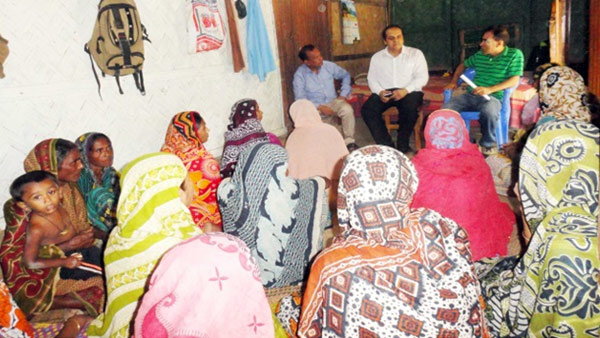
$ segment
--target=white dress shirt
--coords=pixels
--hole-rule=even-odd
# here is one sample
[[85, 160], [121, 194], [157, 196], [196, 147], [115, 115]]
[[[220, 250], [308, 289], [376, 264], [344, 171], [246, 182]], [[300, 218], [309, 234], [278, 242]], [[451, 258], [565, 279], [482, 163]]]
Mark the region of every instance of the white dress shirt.
[[409, 93], [415, 91], [421, 91], [428, 81], [428, 69], [425, 57], [422, 52], [418, 49], [406, 46], [403, 46], [400, 54], [394, 57], [388, 52], [387, 47], [373, 55], [371, 59], [367, 78], [369, 87], [372, 93], [378, 94], [383, 90], [393, 88], [405, 88]]

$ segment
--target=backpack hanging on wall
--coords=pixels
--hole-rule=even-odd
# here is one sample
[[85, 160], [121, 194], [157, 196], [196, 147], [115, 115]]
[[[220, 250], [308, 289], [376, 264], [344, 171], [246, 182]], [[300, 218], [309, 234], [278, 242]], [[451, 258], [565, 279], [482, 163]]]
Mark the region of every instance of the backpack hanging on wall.
[[145, 27], [141, 23], [134, 0], [101, 0], [98, 6], [98, 13], [92, 36], [89, 42], [85, 44], [85, 51], [90, 55], [90, 59], [100, 95], [100, 82], [94, 66], [94, 61], [101, 71], [103, 76], [110, 75], [115, 77], [120, 94], [123, 94], [119, 78], [125, 75], [133, 75], [138, 90], [145, 96], [142, 68], [144, 60], [144, 51], [143, 40], [150, 41], [147, 36]]

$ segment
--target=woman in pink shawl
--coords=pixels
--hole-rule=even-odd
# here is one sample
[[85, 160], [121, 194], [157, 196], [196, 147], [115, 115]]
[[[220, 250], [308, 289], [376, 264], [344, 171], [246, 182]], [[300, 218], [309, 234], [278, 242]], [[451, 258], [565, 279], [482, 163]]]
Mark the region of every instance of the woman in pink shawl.
[[289, 155], [289, 176], [299, 179], [309, 178], [315, 176], [322, 176], [332, 180], [338, 181], [344, 157], [348, 154], [344, 140], [336, 128], [328, 124], [323, 123], [319, 114], [313, 103], [306, 99], [302, 99], [293, 103], [290, 108], [290, 116], [294, 123], [295, 128], [288, 137], [285, 147]]
[[490, 170], [477, 146], [469, 142], [468, 130], [459, 114], [453, 110], [443, 109], [434, 112], [429, 116], [425, 131], [426, 148], [420, 150], [412, 160], [421, 182], [412, 203], [413, 208], [423, 207], [437, 211], [444, 216], [453, 219], [468, 232], [471, 244], [473, 260], [500, 255], [506, 255], [508, 244], [515, 220], [514, 214], [508, 205], [499, 201]]
[[274, 327], [270, 308], [260, 278], [258, 267], [247, 246], [240, 240], [230, 235], [222, 233], [212, 233], [194, 237], [170, 249], [163, 257], [153, 273], [135, 319], [135, 337], [165, 338], [170, 337], [249, 337], [265, 338], [274, 337]]

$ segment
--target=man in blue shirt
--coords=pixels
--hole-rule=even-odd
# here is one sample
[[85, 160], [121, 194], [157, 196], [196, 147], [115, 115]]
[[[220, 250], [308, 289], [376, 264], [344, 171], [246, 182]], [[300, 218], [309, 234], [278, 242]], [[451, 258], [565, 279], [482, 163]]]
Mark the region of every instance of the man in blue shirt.
[[[317, 108], [321, 115], [322, 121], [327, 122], [336, 116], [340, 118], [342, 126], [342, 130], [345, 142], [350, 152], [359, 148], [354, 139], [355, 127], [355, 121], [353, 107], [344, 100], [351, 93], [350, 74], [345, 70], [334, 63], [329, 61], [324, 61], [319, 50], [314, 45], [307, 45], [302, 47], [298, 55], [303, 63], [294, 74], [293, 85], [295, 100], [303, 99], [307, 99], [313, 103]], [[341, 90], [338, 97], [334, 84], [334, 80], [341, 80]]]

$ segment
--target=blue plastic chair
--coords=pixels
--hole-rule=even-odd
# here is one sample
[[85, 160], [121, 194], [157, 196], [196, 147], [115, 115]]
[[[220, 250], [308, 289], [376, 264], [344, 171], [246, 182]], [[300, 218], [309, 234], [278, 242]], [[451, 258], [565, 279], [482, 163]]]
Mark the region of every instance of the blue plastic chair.
[[[508, 143], [509, 120], [511, 113], [510, 97], [517, 86], [502, 90], [504, 91], [499, 118], [495, 131], [496, 137], [496, 142], [499, 149], [502, 145]], [[460, 113], [467, 127], [470, 128], [471, 121], [479, 119], [480, 112], [472, 111], [464, 111]], [[474, 80], [476, 71], [472, 68], [468, 68], [463, 72], [470, 80]], [[449, 89], [444, 89], [444, 104], [451, 100], [453, 90]], [[460, 78], [457, 84], [458, 86], [463, 82]]]

